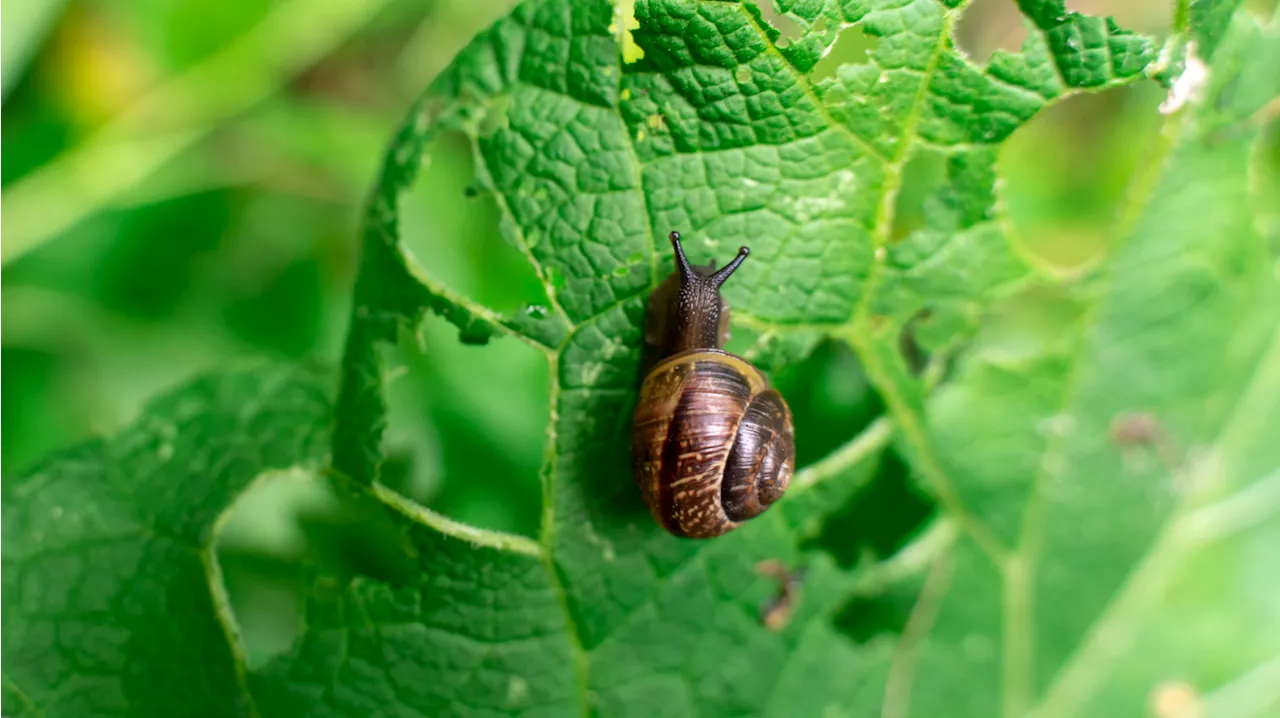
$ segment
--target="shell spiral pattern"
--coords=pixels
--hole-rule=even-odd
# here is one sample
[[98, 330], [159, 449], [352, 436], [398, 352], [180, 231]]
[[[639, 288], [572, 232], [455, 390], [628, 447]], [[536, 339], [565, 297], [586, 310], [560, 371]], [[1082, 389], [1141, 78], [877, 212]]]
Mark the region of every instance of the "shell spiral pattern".
[[790, 411], [778, 393], [770, 388], [760, 372], [740, 357], [715, 349], [686, 351], [661, 363], [649, 374], [642, 389], [643, 399], [635, 417], [632, 452], [637, 481], [654, 518], [675, 536], [706, 538], [724, 534], [768, 508], [786, 490], [794, 470], [794, 441]]

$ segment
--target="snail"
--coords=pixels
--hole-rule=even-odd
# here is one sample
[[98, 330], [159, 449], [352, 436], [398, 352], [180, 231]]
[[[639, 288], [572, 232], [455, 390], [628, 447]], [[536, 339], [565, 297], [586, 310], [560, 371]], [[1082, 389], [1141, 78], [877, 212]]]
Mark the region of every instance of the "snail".
[[668, 531], [679, 537], [708, 538], [724, 534], [763, 512], [783, 495], [795, 471], [794, 434], [791, 411], [780, 394], [769, 386], [763, 374], [748, 361], [720, 349], [728, 338], [730, 309], [718, 290], [750, 253], [742, 246], [734, 260], [723, 268], [691, 266], [683, 252], [678, 231], [670, 233], [677, 268], [650, 296], [645, 323], [645, 341], [661, 355], [643, 382], [633, 422], [632, 457], [635, 479], [654, 519]]

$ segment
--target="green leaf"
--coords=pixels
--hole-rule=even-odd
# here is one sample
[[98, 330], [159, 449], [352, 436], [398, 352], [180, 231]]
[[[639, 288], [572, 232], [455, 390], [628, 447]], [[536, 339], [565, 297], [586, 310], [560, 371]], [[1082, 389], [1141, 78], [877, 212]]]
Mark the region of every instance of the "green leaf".
[[274, 472], [318, 468], [325, 455], [330, 406], [318, 377], [295, 369], [275, 367], [231, 371], [202, 378], [150, 404], [131, 427], [112, 439], [73, 448], [3, 483], [3, 559], [4, 711], [6, 715], [189, 715], [196, 705], [202, 715], [244, 715], [253, 709], [245, 684], [242, 654], [213, 547], [216, 531], [239, 495]]
[[[1160, 528], [1193, 510], [1173, 512], [1167, 465], [1129, 480], [1106, 436], [1124, 410], [1174, 423], [1178, 410], [1203, 422], [1178, 440], [1213, 442], [1242, 394], [1276, 394], [1265, 373], [1252, 379], [1270, 335], [1245, 333], [1225, 352], [1238, 327], [1267, 329], [1267, 318], [1244, 315], [1267, 304], [1275, 280], [1249, 224], [1244, 170], [1254, 133], [1240, 134], [1237, 149], [1204, 148], [1201, 111], [1185, 111], [1169, 121], [1161, 185], [1138, 188], [1120, 252], [1098, 276], [1065, 291], [1046, 319], [1065, 327], [1009, 366], [986, 369], [981, 350], [964, 361], [956, 380], [929, 402], [897, 353], [896, 336], [907, 320], [926, 307], [961, 331], [991, 298], [1031, 276], [996, 220], [995, 161], [999, 142], [1047, 103], [1076, 89], [1110, 86], [1140, 74], [1154, 54], [1147, 40], [1049, 2], [1022, 5], [1035, 29], [1021, 54], [998, 53], [984, 73], [953, 50], [948, 39], [956, 14], [931, 2], [794, 12], [859, 23], [880, 41], [867, 65], [842, 67], [831, 80], [813, 83], [802, 74], [833, 38], [812, 29], [783, 50], [752, 5], [637, 2], [633, 37], [644, 57], [619, 64], [606, 9], [548, 3], [528, 4], [460, 57], [451, 75], [425, 100], [390, 159], [366, 235], [366, 253], [397, 273], [365, 275], [379, 290], [356, 294], [371, 322], [357, 323], [348, 358], [347, 411], [337, 439], [358, 448], [340, 465], [354, 476], [373, 480], [378, 424], [357, 417], [379, 404], [376, 359], [365, 342], [434, 307], [470, 334], [478, 318], [546, 347], [552, 360], [555, 410], [544, 480], [543, 560], [551, 589], [563, 600], [563, 635], [544, 646], [565, 676], [572, 665], [584, 710], [606, 715], [758, 711], [810, 715], [831, 706], [862, 710], [953, 712], [960, 693], [970, 714], [1021, 713], [1042, 695], [1053, 712], [1082, 680], [1071, 658], [1108, 603], [1143, 556], [1161, 556]], [[670, 262], [658, 237], [680, 228], [703, 254], [749, 242], [754, 257], [728, 292], [738, 317], [770, 336], [815, 326], [850, 340], [889, 401], [905, 449], [961, 537], [932, 560], [911, 614], [917, 633], [858, 645], [833, 632], [826, 618], [855, 585], [801, 541], [828, 505], [797, 498], [727, 538], [705, 545], [673, 541], [646, 522], [628, 482], [624, 448], [644, 296]], [[553, 331], [515, 325], [425, 283], [389, 281], [424, 274], [397, 250], [394, 207], [427, 137], [442, 128], [462, 129], [474, 138], [484, 180], [508, 214], [507, 232], [546, 281]], [[943, 152], [948, 176], [927, 209], [925, 229], [890, 247], [891, 203], [911, 151]], [[812, 564], [804, 607], [780, 635], [770, 635], [750, 618], [767, 591], [751, 568], [767, 557]], [[1135, 506], [1132, 514], [1080, 536], [1113, 501]], [[1049, 471], [1079, 472], [1066, 498], [1053, 494]], [[454, 685], [427, 661], [410, 674], [417, 682]], [[1180, 218], [1169, 208], [1190, 206], [1179, 187], [1215, 210]], [[1156, 361], [1182, 342], [1204, 347], [1206, 353]], [[1167, 319], [1194, 309], [1216, 319], [1172, 326]], [[423, 293], [413, 303], [382, 301], [388, 290]], [[480, 700], [502, 692], [469, 683], [457, 689]], [[510, 670], [499, 673], [526, 682], [545, 667]], [[1226, 227], [1231, 241], [1205, 246], [1204, 236]], [[455, 658], [472, 653], [443, 641], [430, 645]], [[1145, 330], [1157, 336], [1152, 347], [1123, 341]], [[1077, 443], [1055, 444], [1061, 425], [1072, 425]], [[1143, 251], [1179, 264], [1160, 273]], [[1045, 610], [1078, 591], [1070, 610]], [[509, 700], [504, 707], [515, 714], [535, 704]], [[828, 670], [805, 670], [817, 655]], [[1186, 251], [1166, 251], [1181, 236]]]
[[[416, 324], [425, 310], [439, 311], [467, 335], [509, 333], [547, 350], [553, 374], [553, 419], [544, 474], [544, 527], [534, 557], [508, 569], [526, 585], [529, 613], [490, 612], [486, 621], [433, 638], [436, 617], [424, 608], [388, 627], [347, 615], [388, 612], [393, 595], [371, 601], [355, 586], [324, 605], [347, 620], [310, 636], [267, 674], [280, 681], [341, 627], [372, 643], [357, 663], [379, 664], [376, 655], [409, 639], [425, 653], [448, 654], [448, 661], [402, 659], [399, 680], [340, 684], [357, 696], [403, 696], [419, 685], [412, 709], [427, 713], [491, 709], [520, 715], [543, 708], [605, 715], [731, 713], [817, 714], [836, 705], [853, 714], [878, 706], [902, 659], [891, 634], [859, 645], [834, 631], [828, 617], [857, 590], [893, 592], [860, 572], [845, 573], [805, 543], [824, 516], [861, 484], [874, 462], [827, 476], [837, 493], [816, 501], [797, 487], [782, 508], [711, 544], [669, 539], [646, 516], [630, 481], [626, 450], [646, 292], [669, 271], [663, 234], [680, 228], [692, 253], [705, 257], [748, 243], [754, 254], [726, 290], [738, 320], [759, 331], [773, 364], [799, 357], [823, 333], [849, 338], [907, 421], [909, 434], [922, 433], [923, 387], [890, 355], [901, 326], [926, 307], [961, 330], [995, 293], [1026, 281], [1030, 273], [996, 221], [996, 161], [999, 143], [1043, 106], [1079, 88], [1107, 87], [1137, 78], [1155, 54], [1149, 42], [1095, 18], [1043, 11], [1023, 53], [996, 55], [987, 71], [970, 64], [950, 44], [957, 12], [935, 3], [789, 6], [805, 33], [783, 49], [753, 4], [636, 2], [634, 27], [606, 4], [526, 3], [474, 43], [420, 103], [392, 150], [366, 225], [365, 256], [339, 414], [335, 462], [365, 484], [375, 481], [383, 402], [375, 340], [393, 340], [397, 323]], [[434, 132], [465, 131], [475, 144], [481, 182], [507, 214], [503, 230], [543, 279], [550, 309], [540, 324], [498, 314], [447, 291], [398, 247], [397, 204]], [[892, 201], [911, 153], [923, 147], [946, 156], [947, 179], [928, 205], [927, 228], [890, 247]], [[934, 605], [958, 581], [976, 586], [973, 627], [1000, 626], [1001, 566], [970, 552], [968, 538], [936, 561], [953, 567], [954, 583], [906, 580], [906, 594], [921, 590]], [[803, 605], [779, 635], [761, 626], [757, 608], [771, 590], [753, 568], [769, 558], [809, 568]], [[804, 74], [837, 36], [817, 28], [819, 17], [860, 25], [879, 41], [867, 64], [841, 68], [833, 78], [815, 83]], [[951, 517], [934, 535], [951, 536], [952, 521], [996, 544], [995, 534], [966, 511], [955, 488], [936, 486]], [[496, 561], [488, 548], [471, 553], [467, 585], [480, 587], [457, 602], [490, 605], [499, 595], [480, 578]], [[537, 646], [549, 658], [527, 665], [509, 651], [533, 615], [546, 622]], [[323, 676], [287, 684], [291, 712], [322, 710]], [[423, 551], [425, 580], [459, 571], [458, 559], [435, 548]], [[974, 715], [1000, 704], [1002, 687], [994, 680], [973, 695]], [[621, 59], [614, 35], [623, 26], [644, 55]], [[973, 672], [939, 670], [939, 680], [973, 681]], [[452, 677], [453, 664], [475, 668], [466, 681]], [[537, 701], [526, 687], [538, 682], [547, 690]]]
[[[553, 410], [543, 481], [544, 525], [538, 548], [546, 582], [529, 585], [530, 606], [558, 596], [543, 618], [562, 628], [539, 639], [547, 660], [526, 665], [501, 646], [429, 637], [436, 616], [418, 604], [408, 623], [346, 625], [364, 640], [396, 645], [414, 635], [422, 660], [398, 663], [401, 678], [364, 691], [424, 712], [571, 710], [603, 715], [750, 713], [1022, 714], [1043, 698], [1050, 714], [1085, 695], [1076, 650], [1088, 655], [1090, 626], [1109, 625], [1108, 599], [1125, 595], [1125, 579], [1210, 496], [1174, 511], [1169, 474], [1182, 469], [1158, 464], [1131, 478], [1107, 432], [1124, 412], [1174, 424], [1180, 411], [1202, 421], [1177, 440], [1212, 443], [1231, 417], [1258, 409], [1237, 397], [1280, 390], [1255, 370], [1268, 350], [1267, 312], [1275, 278], [1250, 223], [1244, 172], [1257, 127], [1238, 135], [1234, 152], [1206, 139], [1208, 99], [1169, 118], [1164, 142], [1119, 226], [1117, 255], [1084, 282], [1057, 281], [1043, 274], [998, 221], [996, 162], [1000, 142], [1044, 106], [1079, 89], [1099, 89], [1139, 79], [1156, 54], [1149, 40], [1051, 2], [1021, 4], [1033, 30], [1021, 53], [997, 53], [985, 70], [968, 62], [949, 42], [958, 10], [926, 2], [783, 5], [803, 33], [784, 47], [751, 3], [636, 2], [634, 26], [602, 4], [528, 3], [477, 41], [421, 102], [392, 151], [369, 216], [362, 276], [339, 416], [337, 465], [359, 481], [376, 482], [382, 370], [370, 345], [434, 309], [468, 335], [509, 333], [546, 350], [552, 372]], [[872, 566], [845, 572], [805, 542], [825, 516], [864, 481], [875, 451], [857, 454], [861, 475], [840, 451], [822, 472], [829, 502], [795, 490], [784, 507], [706, 545], [675, 541], [651, 525], [627, 477], [626, 448], [645, 295], [671, 263], [662, 235], [680, 229], [699, 259], [748, 243], [754, 254], [727, 290], [737, 320], [762, 334], [757, 351], [776, 366], [798, 358], [824, 334], [850, 342], [889, 404], [902, 449], [942, 510], [937, 528], [883, 566], [900, 566], [929, 546], [910, 574], [890, 583]], [[541, 323], [508, 318], [446, 291], [398, 245], [395, 209], [429, 138], [443, 130], [463, 130], [475, 144], [482, 182], [505, 212], [504, 232], [544, 280], [549, 309]], [[927, 310], [939, 348], [956, 345], [996, 301], [1031, 284], [1054, 285], [1043, 315], [1031, 318], [1044, 343], [988, 370], [989, 329], [934, 398], [899, 355], [898, 338], [907, 322]], [[926, 205], [926, 228], [892, 243], [892, 205], [907, 159], [925, 151], [943, 155], [946, 179]], [[809, 567], [802, 606], [779, 634], [765, 630], [756, 611], [771, 589], [753, 570], [769, 558]], [[830, 615], [860, 593], [910, 613], [903, 633], [857, 642], [832, 629]], [[816, 19], [859, 25], [879, 41], [866, 64], [843, 67], [821, 82], [804, 75], [835, 39]], [[326, 610], [389, 611], [352, 587]], [[510, 636], [531, 619], [497, 616], [483, 624], [486, 636]], [[310, 684], [290, 687], [294, 711], [322, 706]], [[621, 59], [610, 34], [625, 26], [641, 54]], [[478, 668], [461, 684], [440, 667], [439, 655]], [[1066, 471], [1079, 488], [1059, 498], [1048, 471]], [[290, 672], [312, 644], [306, 639], [270, 676]], [[512, 687], [546, 681], [545, 703]], [[1245, 70], [1221, 59], [1220, 89]], [[1114, 501], [1134, 509], [1110, 522], [1100, 517]], [[473, 573], [494, 561], [482, 548], [471, 556]], [[1053, 430], [1073, 425], [1075, 441], [1057, 445]], [[498, 596], [481, 587], [469, 601], [489, 606]], [[1185, 342], [1205, 352], [1161, 358]], [[1139, 709], [1146, 693], [1129, 688], [1124, 698]], [[1152, 257], [1171, 258], [1178, 266], [1155, 272]], [[1255, 76], [1245, 91], [1274, 98]], [[1236, 48], [1263, 43], [1241, 29]], [[524, 579], [539, 566], [532, 557], [515, 572]], [[1150, 347], [1126, 341], [1145, 332], [1155, 335]], [[1191, 199], [1214, 210], [1185, 215]], [[1174, 324], [1194, 308], [1207, 319]], [[1198, 6], [1193, 19], [1226, 15]], [[1222, 29], [1186, 26], [1207, 39]], [[429, 563], [427, 576], [456, 570]], [[408, 687], [435, 685], [429, 698]]]
[[[476, 39], [415, 106], [390, 148], [369, 206], [331, 445], [333, 465], [353, 500], [387, 514], [401, 530], [417, 571], [397, 579], [319, 577], [309, 593], [305, 631], [289, 651], [245, 675], [210, 548], [219, 516], [256, 475], [314, 461], [328, 411], [311, 385], [240, 374], [177, 393], [119, 439], [5, 484], [5, 535], [23, 558], [5, 557], [6, 637], [5, 712], [157, 714], [177, 695], [218, 715], [973, 715], [1140, 715], [1170, 680], [1230, 716], [1267, 704], [1280, 630], [1257, 595], [1274, 595], [1280, 580], [1221, 569], [1249, 551], [1272, 557], [1280, 499], [1280, 291], [1274, 261], [1253, 217], [1261, 130], [1279, 95], [1280, 22], [1263, 25], [1228, 2], [1179, 3], [1165, 52], [1109, 21], [1067, 12], [1062, 1], [1020, 0], [1030, 33], [1023, 48], [976, 67], [951, 43], [961, 0], [783, 1], [776, 5], [800, 30], [785, 42], [752, 2], [657, 0], [617, 3], [530, 0]], [[628, 451], [646, 297], [672, 266], [664, 234], [679, 229], [695, 262], [750, 244], [753, 255], [726, 288], [735, 323], [759, 335], [749, 352], [774, 368], [798, 361], [822, 339], [851, 345], [889, 412], [821, 462], [802, 469], [779, 506], [725, 537], [702, 542], [673, 539], [651, 521], [631, 480]], [[551, 401], [538, 540], [472, 527], [416, 505], [378, 483], [389, 369], [381, 345], [413, 333], [428, 311], [447, 317], [463, 341], [522, 340], [547, 356]], [[1039, 110], [1068, 96], [1146, 79], [1167, 78], [1172, 92], [1157, 146], [1114, 224], [1112, 251], [1084, 276], [1062, 277], [1041, 268], [999, 216], [999, 145]], [[474, 145], [479, 186], [502, 210], [501, 233], [532, 265], [546, 293], [517, 313], [500, 313], [447, 287], [400, 242], [399, 208], [433, 138], [462, 131]], [[898, 552], [842, 565], [814, 539], [865, 486], [882, 482], [881, 458], [890, 441], [937, 512]], [[896, 240], [894, 209], [907, 162], [925, 152], [943, 159], [944, 179], [925, 204], [924, 227]], [[849, 24], [877, 40], [866, 61], [817, 81], [808, 74]], [[100, 550], [123, 531], [130, 558], [61, 567], [38, 552]], [[89, 637], [67, 649], [66, 632], [38, 632], [52, 602]], [[49, 540], [46, 513], [74, 498], [85, 516]], [[1224, 575], [1205, 596], [1165, 598], [1165, 591], [1196, 584], [1205, 563]], [[915, 373], [900, 348], [909, 331], [930, 354], [927, 371]], [[146, 471], [169, 440], [178, 483]], [[101, 619], [80, 584], [121, 598]], [[803, 579], [780, 614], [778, 568]], [[206, 470], [245, 455], [235, 472]]]

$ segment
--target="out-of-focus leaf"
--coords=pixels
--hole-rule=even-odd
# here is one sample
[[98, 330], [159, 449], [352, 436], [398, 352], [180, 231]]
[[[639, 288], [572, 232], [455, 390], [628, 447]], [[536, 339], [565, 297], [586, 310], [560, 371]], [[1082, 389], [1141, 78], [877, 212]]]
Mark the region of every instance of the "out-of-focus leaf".
[[259, 23], [219, 51], [162, 84], [84, 142], [7, 187], [10, 204], [3, 255], [6, 263], [98, 212], [134, 188], [167, 162], [209, 132], [216, 123], [231, 117], [266, 97], [291, 77], [341, 41], [383, 7], [388, 0], [346, 0], [318, 5], [304, 0], [292, 0], [277, 7]]
[[4, 711], [6, 715], [245, 715], [253, 704], [245, 689], [241, 651], [214, 552], [216, 533], [239, 494], [269, 473], [300, 467], [318, 468], [324, 457], [330, 407], [321, 378], [298, 370], [271, 367], [227, 372], [200, 379], [151, 404], [133, 426], [111, 440], [87, 444], [52, 457], [29, 472], [3, 481], [4, 526], [3, 589]]
[[66, 0], [42, 0], [37, 2], [10, 2], [0, 6], [0, 24], [4, 29], [4, 41], [0, 55], [0, 90], [0, 98], [7, 95], [56, 20]]

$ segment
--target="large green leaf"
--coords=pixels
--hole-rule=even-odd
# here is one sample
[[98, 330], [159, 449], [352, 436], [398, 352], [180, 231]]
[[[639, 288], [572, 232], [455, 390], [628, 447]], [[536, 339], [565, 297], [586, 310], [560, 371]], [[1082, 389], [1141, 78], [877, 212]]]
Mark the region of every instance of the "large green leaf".
[[[544, 530], [528, 571], [542, 562], [547, 591], [563, 602], [563, 635], [544, 636], [543, 651], [575, 681], [557, 699], [603, 715], [773, 712], [784, 715], [885, 710], [945, 714], [963, 693], [968, 714], [1022, 713], [1054, 683], [1068, 661], [1142, 557], [1163, 550], [1156, 534], [1192, 509], [1169, 501], [1172, 466], [1153, 465], [1129, 478], [1109, 428], [1127, 411], [1172, 433], [1179, 411], [1203, 422], [1176, 433], [1179, 446], [1214, 442], [1242, 392], [1275, 392], [1275, 386], [1246, 387], [1270, 340], [1266, 313], [1274, 278], [1249, 219], [1244, 177], [1254, 132], [1241, 129], [1233, 151], [1207, 138], [1205, 104], [1170, 117], [1161, 149], [1117, 229], [1118, 254], [1095, 278], [1063, 288], [1045, 344], [1005, 367], [996, 349], [975, 352], [931, 404], [897, 352], [902, 324], [926, 308], [938, 324], [963, 333], [986, 304], [1034, 275], [997, 220], [995, 160], [1000, 142], [1044, 105], [1079, 89], [1104, 88], [1137, 78], [1155, 57], [1150, 42], [1098, 19], [1064, 12], [1061, 3], [1023, 3], [1032, 31], [1021, 54], [998, 53], [984, 72], [955, 51], [949, 38], [958, 10], [929, 2], [783, 4], [805, 34], [783, 45], [751, 4], [636, 2], [634, 26], [602, 4], [529, 3], [477, 41], [419, 106], [391, 153], [371, 211], [343, 396], [337, 458], [344, 472], [373, 482], [378, 446], [381, 383], [374, 344], [430, 309], [443, 313], [471, 340], [508, 332], [544, 348], [551, 360], [554, 406], [544, 478]], [[918, 593], [905, 642], [884, 635], [858, 645], [832, 630], [829, 615], [863, 584], [803, 547], [815, 521], [840, 501], [792, 496], [784, 509], [710, 545], [674, 541], [649, 524], [627, 479], [626, 441], [645, 292], [665, 275], [670, 259], [661, 237], [679, 228], [702, 257], [750, 243], [754, 256], [727, 290], [738, 321], [763, 333], [764, 357], [794, 358], [824, 334], [852, 343], [891, 407], [905, 452], [939, 501], [947, 537], [925, 581], [871, 591]], [[448, 292], [399, 243], [395, 208], [434, 132], [461, 129], [474, 141], [482, 181], [505, 211], [504, 231], [544, 279], [549, 306], [506, 317]], [[948, 177], [926, 208], [927, 228], [891, 244], [893, 199], [913, 151], [942, 152]], [[771, 557], [810, 566], [802, 609], [779, 635], [762, 629], [755, 611], [770, 589], [752, 567]], [[428, 712], [472, 706], [458, 692], [517, 713], [542, 706], [484, 684], [461, 687], [427, 663], [404, 675], [439, 687], [447, 702], [419, 704]], [[815, 83], [805, 76], [847, 22], [879, 39], [867, 62]], [[504, 648], [418, 641], [425, 653], [466, 654], [520, 686], [542, 675], [511, 670]], [[1233, 8], [1200, 4], [1184, 29], [1205, 48], [1217, 43]], [[1190, 309], [1170, 288], [1210, 299], [1199, 309], [1217, 322], [1174, 324], [1166, 320]], [[1126, 340], [1153, 331], [1165, 352], [1184, 343], [1204, 348], [1171, 360]], [[1118, 501], [1138, 503], [1086, 537], [1076, 535]], [[1171, 275], [1217, 262], [1232, 272], [1208, 272], [1195, 289]], [[627, 27], [642, 56], [618, 56], [612, 34]], [[859, 475], [836, 470], [827, 490], [854, 490]], [[1189, 218], [1179, 188], [1216, 209]], [[1268, 43], [1242, 21], [1236, 48]], [[1170, 258], [1176, 268], [1160, 272], [1141, 252]], [[985, 386], [991, 351], [1003, 385]], [[1078, 445], [1046, 435], [1066, 425]], [[1075, 493], [1057, 495], [1058, 470]], [[1226, 64], [1218, 88], [1243, 68]], [[1163, 252], [1180, 235], [1187, 251]], [[1261, 106], [1239, 107], [1234, 122]]]
[[3, 484], [3, 711], [10, 716], [201, 715], [244, 715], [253, 709], [246, 690], [242, 652], [213, 548], [217, 530], [238, 496], [255, 483], [283, 470], [318, 470], [325, 456], [330, 404], [315, 376], [291, 368], [232, 371], [202, 379], [152, 403], [133, 426], [113, 439], [74, 448]]
[[[1167, 600], [1164, 592], [1194, 584], [1207, 551], [1273, 555], [1280, 496], [1280, 285], [1255, 221], [1259, 136], [1279, 91], [1280, 32], [1220, 1], [1178, 4], [1173, 35], [1159, 56], [1151, 41], [1048, 0], [1021, 0], [1030, 36], [1023, 49], [976, 67], [950, 41], [964, 2], [897, 0], [778, 2], [800, 33], [783, 41], [754, 4], [705, 0], [609, 2], [529, 1], [474, 41], [416, 106], [390, 148], [369, 208], [333, 438], [333, 464], [354, 500], [383, 509], [403, 529], [419, 572], [406, 581], [319, 579], [308, 602], [305, 631], [291, 650], [252, 672], [239, 661], [218, 596], [209, 535], [237, 491], [261, 472], [312, 460], [315, 422], [268, 400], [296, 442], [286, 456], [266, 453], [234, 479], [192, 469], [136, 480], [135, 457], [98, 452], [56, 461], [42, 476], [5, 482], [5, 536], [24, 558], [5, 557], [5, 619], [5, 710], [75, 715], [86, 704], [102, 714], [154, 714], [166, 698], [130, 692], [170, 684], [209, 695], [199, 714], [320, 715], [1137, 715], [1153, 700], [1198, 695], [1224, 715], [1264, 714], [1280, 642], [1272, 603], [1280, 579], [1227, 574], [1204, 596]], [[751, 353], [772, 369], [799, 359], [824, 337], [850, 344], [890, 412], [827, 459], [802, 471], [782, 504], [727, 537], [701, 543], [670, 538], [649, 520], [630, 477], [627, 452], [645, 297], [671, 266], [665, 233], [682, 231], [696, 260], [749, 244], [753, 255], [726, 289], [736, 322], [760, 335]], [[382, 346], [415, 329], [429, 310], [449, 318], [466, 342], [510, 335], [546, 353], [553, 396], [542, 479], [543, 527], [537, 541], [472, 527], [417, 506], [378, 483], [388, 386]], [[996, 160], [1001, 142], [1043, 107], [1070, 95], [1142, 80], [1152, 74], [1172, 85], [1159, 142], [1114, 225], [1111, 251], [1087, 277], [1063, 280], [1040, 271], [999, 217]], [[471, 138], [481, 186], [503, 210], [502, 232], [535, 269], [547, 295], [528, 309], [505, 315], [449, 289], [401, 242], [398, 211], [430, 141], [453, 130]], [[899, 553], [845, 568], [812, 541], [829, 515], [875, 477], [881, 451], [893, 439], [938, 513]], [[35, 512], [71, 498], [102, 507], [135, 536], [134, 552], [172, 545], [152, 533], [196, 537], [162, 565], [174, 578], [148, 586], [130, 563], [63, 568], [32, 559], [111, 536], [118, 524], [78, 524], [50, 538]], [[88, 578], [129, 599], [127, 618], [89, 619], [125, 648], [84, 669], [97, 641], [67, 651], [58, 633], [37, 633], [49, 601], [79, 619]], [[922, 151], [942, 155], [946, 171], [918, 231], [894, 242], [895, 199], [908, 161]], [[180, 467], [202, 467], [226, 445], [255, 447], [273, 433], [230, 420], [181, 430]], [[809, 72], [849, 25], [876, 39], [867, 61], [814, 81]], [[773, 624], [760, 612], [779, 592], [766, 561], [804, 570], [803, 588], [787, 620]], [[908, 322], [932, 355], [932, 368], [918, 377], [899, 349]], [[165, 597], [199, 595], [203, 602], [164, 622]], [[198, 410], [203, 415], [245, 417], [221, 395]], [[852, 613], [866, 631], [837, 627], [835, 616]], [[203, 569], [181, 578], [184, 556]], [[77, 693], [82, 674], [100, 681]]]

